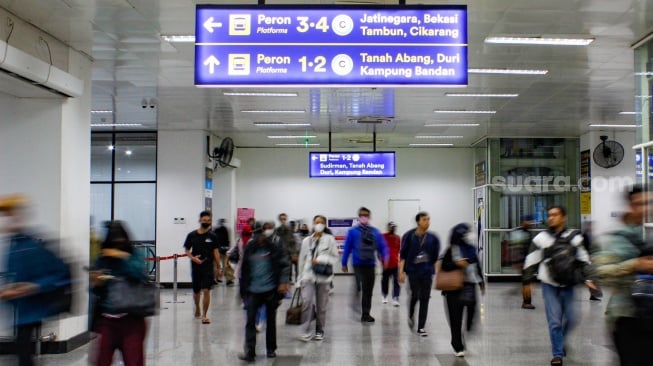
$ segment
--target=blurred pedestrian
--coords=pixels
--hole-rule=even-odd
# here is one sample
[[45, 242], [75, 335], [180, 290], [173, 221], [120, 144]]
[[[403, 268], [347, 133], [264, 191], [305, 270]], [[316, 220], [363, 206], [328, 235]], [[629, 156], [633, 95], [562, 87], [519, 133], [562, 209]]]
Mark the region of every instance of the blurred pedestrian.
[[[229, 231], [226, 225], [226, 219], [222, 218], [218, 220], [217, 226], [213, 231], [217, 239], [218, 249], [220, 253], [220, 265], [223, 270], [224, 277], [226, 280], [226, 286], [230, 287], [234, 287], [234, 270], [230, 263], [227, 253], [231, 247], [229, 235]], [[222, 282], [222, 276], [217, 275], [216, 278], [217, 282]]]
[[397, 224], [391, 221], [387, 226], [387, 232], [383, 234], [387, 244], [389, 254], [387, 263], [385, 263], [382, 275], [381, 285], [382, 295], [382, 303], [384, 304], [388, 303], [389, 285], [389, 280], [391, 276], [393, 280], [392, 293], [392, 304], [396, 307], [400, 306], [399, 297], [400, 293], [399, 276], [398, 267], [399, 269], [399, 255], [401, 243], [401, 238], [396, 233]]
[[[284, 213], [278, 214], [278, 218], [280, 225], [276, 228], [275, 233], [279, 238], [286, 252], [286, 254], [289, 258], [291, 265], [291, 273], [293, 268], [296, 276], [297, 270], [298, 255], [297, 244], [293, 231], [288, 223], [288, 216]], [[289, 278], [290, 284], [294, 284], [292, 272]]]
[[529, 281], [523, 281], [524, 277], [523, 272], [525, 258], [528, 253], [533, 237], [531, 230], [533, 219], [533, 215], [522, 215], [520, 226], [510, 231], [507, 238], [508, 242], [508, 247], [511, 254], [511, 262], [512, 266], [519, 270], [522, 276], [522, 283], [521, 289], [522, 295], [522, 309], [534, 310], [536, 308], [532, 303], [532, 287]]

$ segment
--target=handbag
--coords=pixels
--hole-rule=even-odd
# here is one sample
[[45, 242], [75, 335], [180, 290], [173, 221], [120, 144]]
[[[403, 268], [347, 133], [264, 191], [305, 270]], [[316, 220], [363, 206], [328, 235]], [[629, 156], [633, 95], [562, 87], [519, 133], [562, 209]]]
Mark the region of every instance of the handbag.
[[462, 289], [464, 284], [464, 274], [462, 269], [457, 269], [449, 271], [441, 270], [442, 261], [440, 260], [436, 262], [436, 266], [435, 289], [443, 291], [454, 291]]
[[302, 307], [301, 292], [301, 288], [297, 287], [294, 292], [293, 296], [291, 300], [290, 305], [286, 312], [286, 324], [293, 325], [297, 325], [301, 324]]
[[330, 264], [318, 263], [312, 266], [312, 268], [314, 273], [318, 275], [325, 276], [331, 276], [333, 273], [333, 266]]
[[106, 294], [102, 302], [102, 307], [104, 311], [114, 314], [126, 314], [145, 317], [154, 315], [157, 301], [157, 287], [155, 283], [149, 281], [128, 279], [124, 277], [116, 277], [106, 282]]

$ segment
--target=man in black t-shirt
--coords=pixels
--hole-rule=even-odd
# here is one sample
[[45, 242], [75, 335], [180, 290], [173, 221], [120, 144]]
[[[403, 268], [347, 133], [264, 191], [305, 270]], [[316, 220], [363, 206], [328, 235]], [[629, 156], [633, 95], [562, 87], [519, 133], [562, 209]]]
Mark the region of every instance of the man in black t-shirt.
[[[195, 305], [195, 318], [201, 318], [203, 324], [209, 324], [210, 320], [208, 319], [207, 314], [210, 302], [210, 292], [215, 277], [214, 272], [214, 266], [218, 265], [218, 275], [221, 276], [222, 270], [220, 263], [220, 254], [218, 248], [218, 240], [214, 233], [210, 230], [212, 221], [212, 217], [211, 213], [207, 211], [200, 212], [200, 227], [188, 234], [184, 246], [186, 253], [191, 261], [191, 271], [194, 303]], [[200, 314], [200, 295], [203, 294], [202, 311]]]

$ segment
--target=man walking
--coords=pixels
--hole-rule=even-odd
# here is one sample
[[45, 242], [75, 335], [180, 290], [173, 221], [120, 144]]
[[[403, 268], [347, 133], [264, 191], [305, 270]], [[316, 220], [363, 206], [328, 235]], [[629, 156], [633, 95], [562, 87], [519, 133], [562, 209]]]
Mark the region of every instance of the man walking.
[[399, 298], [400, 292], [398, 277], [399, 255], [401, 243], [401, 238], [395, 233], [397, 226], [394, 222], [390, 221], [387, 226], [387, 232], [383, 234], [385, 240], [388, 246], [389, 258], [387, 262], [385, 263], [383, 272], [381, 285], [382, 289], [382, 303], [384, 304], [388, 303], [389, 283], [389, 278], [393, 277], [393, 293], [392, 300], [393, 306], [397, 307], [400, 306]]
[[508, 243], [511, 253], [515, 254], [511, 264], [522, 271], [522, 302], [521, 309], [534, 310], [535, 306], [532, 303], [532, 287], [530, 282], [524, 281], [524, 277], [523, 273], [524, 267], [524, 261], [527, 254], [533, 238], [531, 231], [531, 224], [533, 220], [532, 215], [523, 215], [522, 217], [520, 226], [514, 229], [508, 233]]
[[[276, 235], [280, 238], [282, 246], [285, 250], [286, 254], [289, 258], [292, 268], [293, 266], [296, 273], [297, 271], [297, 266], [298, 256], [297, 243], [293, 231], [287, 222], [288, 218], [285, 213], [278, 214], [278, 217], [280, 224], [276, 229]], [[289, 272], [289, 279], [292, 283], [292, 277]]]
[[362, 290], [361, 307], [362, 313], [361, 322], [374, 322], [375, 320], [370, 314], [372, 297], [375, 278], [376, 252], [380, 254], [383, 263], [388, 262], [388, 251], [386, 242], [379, 230], [369, 225], [371, 211], [363, 206], [358, 211], [358, 218], [359, 224], [348, 231], [345, 242], [341, 263], [343, 272], [348, 274], [348, 264], [349, 256], [352, 255], [352, 259], [357, 285]]
[[[212, 216], [209, 211], [201, 211], [199, 221], [200, 227], [187, 235], [184, 245], [185, 251], [191, 262], [191, 271], [193, 292], [193, 296], [195, 307], [195, 318], [201, 318], [202, 324], [209, 324], [210, 320], [207, 316], [208, 309], [210, 304], [210, 293], [215, 277], [214, 270], [214, 266], [218, 265], [218, 276], [222, 276], [222, 269], [220, 265], [220, 255], [218, 247], [218, 240], [211, 230]], [[200, 312], [200, 296], [203, 295], [202, 307]]]
[[[227, 280], [226, 286], [230, 287], [234, 287], [234, 271], [229, 262], [228, 258], [227, 253], [230, 248], [230, 243], [229, 232], [225, 224], [226, 220], [222, 218], [218, 220], [218, 224], [214, 231], [217, 241], [218, 249], [220, 253], [220, 264], [223, 270], [225, 279]], [[221, 277], [217, 276], [216, 278], [217, 282], [221, 282]]]
[[[525, 259], [524, 272], [524, 281], [528, 282], [532, 281], [537, 271], [541, 284], [553, 356], [551, 366], [562, 366], [565, 353], [564, 347], [566, 338], [569, 332], [576, 324], [576, 318], [573, 304], [574, 294], [574, 286], [588, 276], [590, 260], [589, 256], [582, 243], [583, 239], [578, 230], [571, 230], [566, 227], [567, 219], [565, 207], [560, 206], [553, 206], [547, 210], [548, 217], [547, 222], [549, 229], [538, 234], [533, 240], [530, 252]], [[589, 287], [595, 287], [590, 280], [584, 280]]]
[[409, 325], [413, 330], [414, 322], [414, 310], [418, 300], [420, 304], [417, 330], [417, 334], [423, 337], [428, 336], [425, 326], [428, 313], [428, 307], [432, 284], [432, 279], [435, 272], [435, 264], [438, 258], [440, 249], [440, 244], [439, 240], [435, 234], [427, 231], [430, 225], [430, 216], [425, 212], [421, 212], [416, 215], [415, 219], [417, 227], [405, 233], [402, 238], [399, 268], [399, 282], [403, 283], [405, 280], [405, 273], [408, 274], [411, 293], [411, 297], [409, 307]]

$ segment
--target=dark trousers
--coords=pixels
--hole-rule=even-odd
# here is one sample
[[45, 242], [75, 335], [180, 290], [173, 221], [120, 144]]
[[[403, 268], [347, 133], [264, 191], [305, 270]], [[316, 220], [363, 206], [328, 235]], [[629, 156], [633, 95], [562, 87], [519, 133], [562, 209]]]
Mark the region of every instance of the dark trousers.
[[466, 327], [468, 331], [471, 330], [476, 306], [476, 302], [465, 303], [461, 301], [460, 297], [462, 290], [456, 291], [447, 291], [445, 294], [449, 324], [451, 333], [451, 344], [456, 352], [464, 351], [465, 347], [463, 341], [462, 325], [465, 307], [467, 309], [467, 322]]
[[33, 360], [33, 352], [34, 348], [32, 344], [32, 336], [35, 330], [40, 326], [40, 322], [36, 322], [38, 323], [25, 324], [17, 326], [16, 347], [16, 353], [18, 357], [19, 361], [19, 366], [30, 366], [34, 365]]
[[370, 316], [372, 294], [375, 280], [375, 266], [354, 266], [354, 271], [357, 282], [362, 292], [361, 300], [361, 304], [362, 316]]
[[620, 360], [622, 366], [648, 366], [653, 365], [653, 353], [649, 348], [653, 340], [653, 329], [651, 326], [651, 320], [643, 320], [638, 318], [622, 317], [617, 319], [613, 335], [614, 341]]
[[97, 355], [97, 366], [110, 366], [113, 362], [113, 356], [116, 349], [121, 350], [123, 361], [125, 366], [142, 366], [145, 364], [144, 353], [144, 344], [146, 333], [146, 323], [144, 317], [128, 316], [114, 319], [101, 316], [97, 321], [97, 331], [99, 335], [99, 347]]
[[392, 275], [393, 279], [393, 298], [399, 297], [400, 291], [400, 287], [398, 281], [398, 268], [396, 267], [394, 268], [389, 268], [384, 270], [382, 274], [382, 282], [381, 280], [382, 295], [387, 297], [389, 288], [389, 279]]
[[247, 298], [247, 317], [245, 333], [245, 345], [244, 350], [247, 355], [254, 356], [256, 347], [256, 317], [259, 307], [265, 306], [267, 316], [266, 331], [266, 347], [268, 353], [276, 351], [277, 347], [276, 332], [276, 312], [278, 305], [279, 298], [276, 289], [263, 293], [248, 293]]
[[414, 310], [418, 300], [420, 304], [419, 306], [418, 327], [417, 329], [421, 329], [425, 327], [425, 325], [428, 313], [428, 308], [431, 290], [432, 278], [430, 275], [424, 276], [409, 275], [409, 282], [411, 291], [411, 295], [409, 307], [409, 317], [412, 319], [414, 315]]

